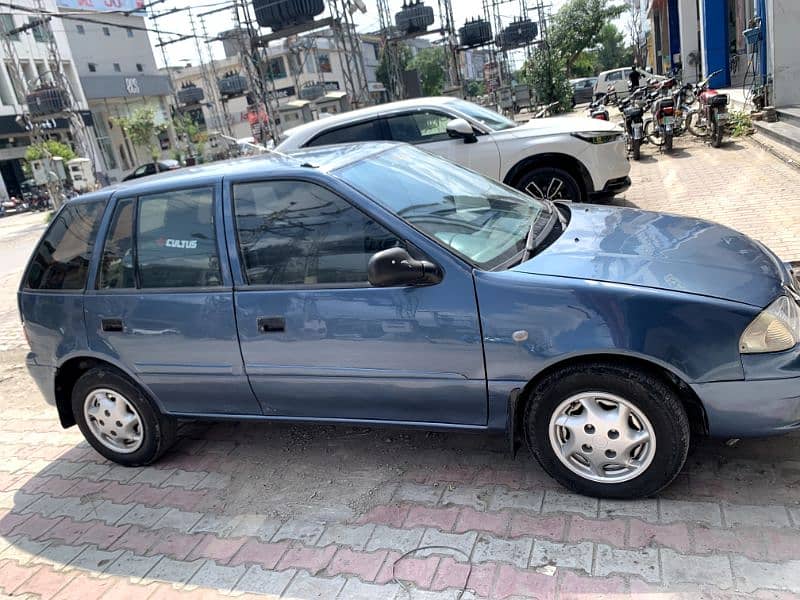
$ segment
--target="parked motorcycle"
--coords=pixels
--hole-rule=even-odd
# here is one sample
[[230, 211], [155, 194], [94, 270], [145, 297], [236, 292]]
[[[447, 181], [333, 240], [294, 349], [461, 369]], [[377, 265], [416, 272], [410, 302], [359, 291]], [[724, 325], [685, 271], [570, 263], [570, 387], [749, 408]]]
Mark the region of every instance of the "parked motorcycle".
[[641, 146], [645, 139], [644, 130], [644, 108], [642, 104], [646, 91], [644, 88], [639, 88], [631, 93], [629, 97], [620, 102], [620, 107], [624, 120], [624, 129], [626, 133], [627, 147], [630, 154], [633, 160], [640, 160], [641, 154]]
[[609, 113], [605, 105], [606, 93], [597, 93], [594, 99], [589, 105], [587, 109], [588, 114], [591, 118], [609, 121]]
[[660, 84], [651, 94], [648, 98], [651, 102], [651, 116], [644, 124], [644, 132], [650, 142], [662, 148], [665, 152], [670, 153], [673, 148], [673, 140], [675, 133], [675, 101], [670, 91], [677, 82], [673, 79], [667, 79]]
[[697, 109], [691, 113], [687, 123], [691, 133], [699, 137], [710, 138], [711, 145], [716, 148], [721, 146], [728, 119], [728, 94], [721, 94], [714, 89], [709, 87], [710, 80], [722, 70], [718, 70], [709, 75], [695, 86], [698, 103]]

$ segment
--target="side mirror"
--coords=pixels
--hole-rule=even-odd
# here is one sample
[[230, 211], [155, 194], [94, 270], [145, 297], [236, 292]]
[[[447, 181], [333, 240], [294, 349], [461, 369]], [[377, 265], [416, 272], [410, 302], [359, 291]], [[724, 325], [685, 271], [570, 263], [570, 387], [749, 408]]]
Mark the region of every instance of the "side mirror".
[[438, 283], [442, 280], [443, 276], [439, 267], [430, 261], [413, 259], [405, 248], [395, 247], [375, 253], [368, 262], [368, 279], [371, 285], [379, 287], [414, 285], [430, 285]]
[[465, 143], [474, 143], [478, 141], [472, 126], [464, 119], [460, 118], [456, 118], [448, 122], [446, 129], [449, 136], [453, 138], [459, 138], [463, 139]]

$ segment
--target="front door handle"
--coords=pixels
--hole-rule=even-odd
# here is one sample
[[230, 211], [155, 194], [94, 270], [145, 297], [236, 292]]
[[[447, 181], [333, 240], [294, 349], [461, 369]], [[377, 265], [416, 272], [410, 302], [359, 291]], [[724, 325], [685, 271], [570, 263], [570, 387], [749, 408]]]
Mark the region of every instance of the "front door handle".
[[110, 318], [106, 319], [101, 319], [101, 327], [104, 332], [124, 332], [124, 325], [122, 319], [116, 318]]
[[285, 318], [281, 317], [260, 317], [258, 320], [258, 329], [260, 333], [285, 332]]

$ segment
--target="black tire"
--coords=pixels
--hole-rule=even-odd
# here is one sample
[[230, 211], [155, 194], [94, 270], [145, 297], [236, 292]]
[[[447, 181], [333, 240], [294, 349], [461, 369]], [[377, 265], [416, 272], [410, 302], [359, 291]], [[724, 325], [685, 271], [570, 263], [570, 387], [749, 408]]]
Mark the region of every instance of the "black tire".
[[673, 149], [673, 133], [664, 133], [664, 149], [666, 153], [671, 153]]
[[691, 134], [696, 137], [704, 137], [706, 134], [706, 127], [701, 124], [702, 118], [698, 109], [691, 109], [687, 115], [686, 120], [686, 127]]
[[639, 161], [641, 157], [641, 139], [633, 139], [632, 142], [632, 160]]
[[[557, 192], [547, 199], [575, 202], [580, 202], [584, 200], [581, 188], [574, 176], [567, 171], [557, 167], [543, 166], [545, 167], [535, 167], [527, 172], [516, 184], [517, 189], [534, 197], [538, 197], [537, 187], [546, 197], [548, 188]], [[562, 185], [555, 183], [560, 181]]]
[[715, 148], [719, 148], [722, 144], [723, 137], [724, 133], [724, 127], [721, 127], [716, 121], [711, 124], [711, 145]]
[[[78, 379], [72, 390], [72, 409], [75, 420], [85, 438], [95, 450], [109, 460], [124, 466], [141, 466], [153, 463], [171, 446], [175, 439], [176, 422], [174, 418], [161, 414], [157, 407], [137, 385], [117, 371], [106, 367], [98, 367], [88, 371]], [[111, 390], [121, 395], [133, 406], [140, 416], [142, 439], [141, 445], [135, 451], [128, 453], [114, 451], [101, 442], [92, 430], [84, 414], [84, 403], [91, 392], [100, 388]]]
[[[658, 377], [646, 372], [620, 366], [596, 363], [566, 367], [550, 374], [530, 393], [524, 416], [525, 437], [530, 451], [547, 473], [564, 486], [578, 493], [594, 497], [623, 499], [653, 496], [671, 483], [684, 465], [690, 445], [690, 425], [685, 410], [673, 390]], [[649, 420], [655, 439], [655, 449], [650, 463], [641, 473], [629, 480], [616, 483], [599, 482], [582, 476], [566, 466], [558, 456], [550, 440], [550, 421], [560, 404], [582, 392], [590, 392], [611, 394], [625, 399]]]
[[652, 119], [644, 121], [643, 126], [643, 134], [646, 139], [652, 144], [660, 147], [663, 143], [662, 137], [658, 134], [658, 130], [654, 126], [654, 121]]

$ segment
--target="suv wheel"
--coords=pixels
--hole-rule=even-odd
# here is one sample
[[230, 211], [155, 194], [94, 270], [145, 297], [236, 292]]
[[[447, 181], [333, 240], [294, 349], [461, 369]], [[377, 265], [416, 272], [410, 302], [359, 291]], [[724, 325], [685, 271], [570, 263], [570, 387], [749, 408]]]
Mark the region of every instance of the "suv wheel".
[[516, 188], [539, 200], [544, 200], [574, 202], [580, 202], [582, 199], [580, 186], [576, 180], [568, 171], [555, 167], [538, 167], [529, 171], [518, 183]]
[[72, 408], [76, 422], [87, 441], [104, 457], [123, 466], [142, 466], [154, 462], [171, 446], [175, 437], [176, 424], [173, 418], [162, 415], [140, 389], [128, 379], [109, 369], [101, 367], [89, 370], [77, 380], [72, 392]]
[[532, 392], [525, 416], [525, 433], [530, 450], [545, 470], [564, 486], [584, 495], [608, 498], [634, 498], [651, 496], [667, 486], [677, 476], [687, 457], [690, 440], [690, 431], [688, 417], [675, 393], [656, 376], [624, 367], [596, 364], [563, 369], [549, 376]]

